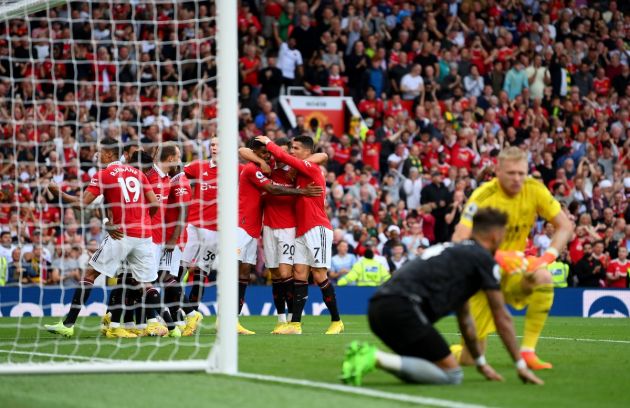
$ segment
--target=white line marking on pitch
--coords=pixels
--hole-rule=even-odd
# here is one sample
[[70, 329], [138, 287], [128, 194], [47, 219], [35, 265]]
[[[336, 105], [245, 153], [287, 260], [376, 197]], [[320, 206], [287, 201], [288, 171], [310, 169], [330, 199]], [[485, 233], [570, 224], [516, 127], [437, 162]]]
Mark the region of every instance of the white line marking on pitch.
[[263, 381], [302, 386], [312, 388], [316, 388], [364, 396], [423, 405], [428, 406], [451, 408], [486, 408], [488, 406], [471, 404], [443, 399], [410, 395], [406, 394], [399, 394], [366, 388], [354, 387], [343, 385], [319, 382], [266, 375], [249, 373], [239, 373], [232, 376]]
[[[541, 336], [540, 339], [547, 340], [558, 340], [567, 341], [588, 342], [592, 342], [613, 343], [626, 344], [630, 344], [630, 340], [625, 340], [603, 339], [580, 338], [566, 337]], [[459, 336], [459, 333], [443, 333], [446, 335], [455, 335]], [[491, 337], [498, 337], [498, 335], [492, 333]], [[522, 338], [524, 336], [515, 336], [518, 338]]]
[[56, 358], [64, 358], [77, 360], [99, 362], [112, 362], [112, 360], [103, 358], [94, 357], [76, 356], [64, 354], [47, 353], [35, 352], [19, 351], [13, 350], [4, 350], [0, 349], [0, 353], [10, 354], [27, 355]]
[[[578, 342], [596, 342], [609, 343], [630, 344], [630, 340], [599, 339], [585, 338], [564, 337], [542, 336], [539, 339], [548, 340], [577, 341]], [[373, 333], [367, 332], [359, 332], [355, 333], [349, 332], [345, 334], [348, 335], [364, 336], [373, 335]], [[443, 335], [452, 336], [459, 336], [461, 333], [442, 333]], [[495, 334], [492, 334], [491, 337], [499, 337]], [[518, 338], [522, 338], [524, 336], [515, 336]]]

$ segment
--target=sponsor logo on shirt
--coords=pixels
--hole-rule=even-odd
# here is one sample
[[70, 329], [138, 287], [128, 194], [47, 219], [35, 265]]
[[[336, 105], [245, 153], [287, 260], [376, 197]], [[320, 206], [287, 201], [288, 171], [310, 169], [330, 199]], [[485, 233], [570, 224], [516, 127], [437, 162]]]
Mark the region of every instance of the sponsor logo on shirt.
[[210, 190], [214, 190], [218, 188], [216, 185], [212, 185], [208, 183], [200, 183], [202, 192], [203, 191]]

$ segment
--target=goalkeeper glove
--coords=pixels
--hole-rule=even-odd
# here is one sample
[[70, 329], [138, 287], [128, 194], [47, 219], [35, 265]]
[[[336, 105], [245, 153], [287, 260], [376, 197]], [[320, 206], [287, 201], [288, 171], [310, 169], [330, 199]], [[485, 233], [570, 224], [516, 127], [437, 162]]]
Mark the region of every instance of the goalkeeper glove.
[[495, 253], [495, 260], [497, 263], [505, 273], [509, 274], [526, 271], [528, 266], [528, 262], [523, 252], [517, 251], [513, 251], [497, 250]]
[[529, 262], [527, 268], [527, 273], [532, 273], [538, 269], [545, 268], [556, 260], [559, 254], [556, 248], [550, 247], [539, 257], [534, 257], [528, 258]]

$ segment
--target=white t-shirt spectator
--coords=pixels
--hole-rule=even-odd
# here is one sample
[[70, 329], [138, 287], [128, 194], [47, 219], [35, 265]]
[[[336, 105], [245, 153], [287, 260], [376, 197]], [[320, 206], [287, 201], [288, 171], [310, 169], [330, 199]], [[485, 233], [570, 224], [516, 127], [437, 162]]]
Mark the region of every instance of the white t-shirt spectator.
[[534, 237], [534, 244], [538, 249], [539, 254], [543, 254], [549, 247], [551, 243], [551, 238], [549, 237], [545, 234], [539, 234]]
[[479, 75], [476, 79], [471, 75], [467, 75], [464, 79], [464, 86], [466, 90], [466, 95], [470, 97], [471, 96], [479, 97], [482, 93], [484, 86], [484, 81], [483, 77]]
[[406, 100], [412, 100], [419, 96], [424, 83], [423, 79], [421, 75], [413, 76], [410, 72], [402, 77], [400, 84], [401, 89], [407, 89], [407, 91], [404, 91], [402, 97]]
[[282, 72], [283, 77], [290, 79], [295, 79], [295, 71], [298, 66], [303, 65], [302, 55], [299, 50], [295, 49], [291, 50], [288, 46], [287, 43], [283, 42], [280, 47], [278, 58], [277, 66]]

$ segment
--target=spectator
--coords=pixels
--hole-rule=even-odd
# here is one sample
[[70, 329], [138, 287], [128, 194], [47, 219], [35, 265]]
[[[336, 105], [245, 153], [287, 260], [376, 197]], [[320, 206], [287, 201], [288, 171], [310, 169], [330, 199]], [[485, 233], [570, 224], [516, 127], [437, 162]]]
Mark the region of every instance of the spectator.
[[513, 68], [509, 70], [505, 78], [505, 81], [503, 89], [508, 95], [509, 100], [512, 101], [518, 96], [522, 94], [523, 90], [529, 87], [528, 77], [524, 69], [524, 63], [519, 60], [515, 64]]
[[618, 253], [618, 258], [611, 261], [606, 270], [606, 286], [612, 288], [628, 288], [628, 280], [630, 273], [630, 262], [627, 258], [628, 254], [628, 249], [625, 247], [620, 247]]
[[541, 256], [547, 249], [551, 243], [551, 239], [555, 230], [554, 225], [547, 221], [544, 224], [542, 232], [534, 237], [534, 244], [538, 250], [538, 256]]
[[466, 91], [466, 97], [477, 97], [481, 96], [482, 92], [484, 88], [484, 80], [482, 76], [480, 76], [478, 67], [474, 64], [471, 68], [470, 74], [464, 78], [464, 87]]
[[445, 219], [451, 199], [449, 191], [442, 181], [442, 174], [436, 170], [431, 173], [431, 183], [423, 188], [421, 195], [421, 204], [426, 204], [430, 206], [431, 210], [431, 214], [434, 218], [435, 222], [434, 230], [435, 238], [435, 242], [443, 242], [448, 240], [448, 226]]
[[21, 249], [17, 246], [13, 251], [11, 261], [8, 265], [7, 284], [18, 284], [16, 283], [26, 284], [40, 281], [39, 280], [39, 276], [37, 272], [33, 267], [29, 260], [32, 257], [30, 253], [23, 258]]
[[350, 272], [353, 266], [357, 261], [356, 255], [348, 252], [349, 247], [348, 243], [344, 241], [340, 241], [337, 245], [337, 254], [331, 258], [331, 267], [329, 271], [329, 278], [336, 282]]
[[2, 231], [0, 234], [0, 257], [4, 257], [7, 263], [11, 262], [13, 250], [16, 249], [12, 242], [12, 239], [10, 231]]
[[391, 248], [391, 254], [387, 258], [390, 273], [394, 273], [408, 261], [408, 257], [405, 255], [406, 249], [403, 243], [396, 243]]
[[580, 287], [603, 287], [605, 282], [606, 275], [604, 270], [600, 261], [593, 256], [591, 243], [587, 243], [583, 244], [583, 250], [584, 256], [575, 264], [574, 273], [577, 279], [577, 285]]
[[402, 93], [402, 98], [405, 100], [417, 100], [421, 98], [424, 94], [424, 81], [421, 75], [422, 71], [422, 66], [419, 64], [414, 64], [411, 69], [409, 73], [405, 74], [401, 79], [400, 84], [400, 89]]

